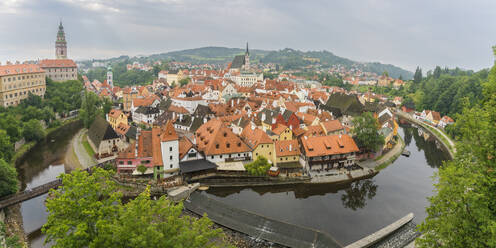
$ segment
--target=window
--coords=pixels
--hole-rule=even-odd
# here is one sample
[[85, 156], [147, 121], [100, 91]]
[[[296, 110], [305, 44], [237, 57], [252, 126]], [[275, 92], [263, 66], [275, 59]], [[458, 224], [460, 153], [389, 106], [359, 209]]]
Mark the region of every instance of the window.
[[211, 156], [211, 159], [214, 159], [214, 156]]
[[124, 164], [124, 161], [119, 161], [119, 164], [122, 165]]
[[226, 146], [228, 148], [230, 148], [230, 143], [227, 143]]
[[222, 159], [223, 156], [222, 155], [218, 155], [220, 156], [218, 157]]
[[170, 156], [170, 160], [174, 159], [173, 158], [173, 156]]
[[173, 152], [172, 151], [172, 147], [169, 147], [169, 151]]
[[128, 166], [129, 165], [132, 165], [132, 161], [127, 161]]
[[173, 166], [174, 165], [170, 164], [170, 168], [173, 168]]

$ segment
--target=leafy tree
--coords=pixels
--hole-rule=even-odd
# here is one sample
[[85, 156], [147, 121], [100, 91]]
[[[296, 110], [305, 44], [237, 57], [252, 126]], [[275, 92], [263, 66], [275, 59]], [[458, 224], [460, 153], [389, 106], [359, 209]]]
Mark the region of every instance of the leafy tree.
[[372, 151], [377, 151], [384, 143], [384, 137], [378, 133], [379, 127], [378, 121], [373, 117], [372, 113], [368, 112], [364, 112], [361, 116], [358, 116], [353, 119], [353, 124], [354, 126], [352, 131], [353, 135], [359, 146], [367, 150]]
[[437, 79], [438, 78], [440, 77], [442, 72], [440, 66], [436, 66], [436, 68], [435, 68], [433, 73], [433, 77]]
[[424, 234], [416, 242], [418, 247], [496, 247], [496, 197], [496, 141], [496, 125], [494, 125], [496, 118], [496, 66], [492, 67], [489, 79], [484, 85], [484, 95], [480, 104], [465, 108], [455, 123], [460, 133], [460, 137], [457, 147], [457, 152], [453, 160], [445, 163], [439, 170], [437, 175], [436, 194], [429, 199], [430, 205], [427, 209], [428, 216], [418, 229]]
[[83, 101], [80, 112], [80, 116], [83, 121], [85, 128], [89, 128], [91, 124], [92, 124], [99, 112], [99, 109], [100, 101], [98, 97], [95, 93], [91, 92], [86, 92]]
[[49, 214], [46, 224], [42, 227], [42, 231], [46, 234], [46, 242], [54, 241], [54, 248], [61, 247], [100, 247], [95, 245], [95, 241], [102, 231], [112, 223], [117, 217], [121, 202], [121, 194], [117, 192], [115, 183], [110, 179], [111, 173], [100, 168], [96, 168], [91, 175], [84, 171], [75, 171], [70, 174], [63, 174], [59, 177], [62, 179], [63, 185], [57, 190], [50, 190], [51, 197], [47, 198], [46, 205]]
[[245, 165], [245, 168], [249, 174], [255, 175], [258, 176], [262, 176], [266, 175], [271, 166], [266, 158], [262, 156], [258, 156], [256, 160], [251, 163]]
[[146, 166], [145, 166], [142, 164], [141, 164], [137, 166], [137, 171], [141, 173], [143, 175], [146, 171], [147, 170]]
[[6, 161], [10, 161], [13, 155], [13, 146], [10, 141], [10, 138], [6, 131], [0, 129], [0, 159], [4, 159]]
[[103, 111], [103, 115], [107, 114], [108, 113], [109, 113], [112, 108], [113, 103], [112, 102], [110, 98], [106, 97], [105, 98], [104, 96], [102, 105]]
[[102, 230], [102, 234], [96, 240], [97, 247], [133, 247], [137, 248], [144, 247], [159, 248], [166, 247], [195, 247], [200, 248], [207, 247], [227, 247], [218, 240], [223, 236], [221, 229], [213, 229], [211, 221], [205, 216], [198, 220], [190, 216], [182, 214], [183, 208], [182, 203], [178, 204], [174, 204], [168, 200], [163, 196], [156, 201], [150, 200], [150, 190], [148, 188], [135, 199], [120, 208], [118, 216], [112, 223]]
[[190, 82], [189, 79], [190, 78], [184, 78], [180, 80], [179, 79], [179, 83], [181, 87], [188, 84]]
[[43, 226], [42, 230], [47, 236], [46, 241], [55, 243], [53, 247], [170, 247], [226, 247], [222, 240], [223, 236], [221, 229], [212, 229], [212, 222], [205, 216], [199, 220], [182, 214], [183, 204], [173, 204], [163, 196], [155, 201], [150, 199], [150, 192], [149, 188], [135, 199], [126, 204], [122, 204], [116, 185], [110, 178], [112, 173], [96, 167], [91, 175], [84, 171], [76, 171], [71, 174], [65, 174], [61, 175], [63, 186], [57, 190], [51, 190], [52, 197], [48, 199], [46, 204], [49, 214], [47, 223]]
[[17, 173], [15, 167], [9, 164], [4, 160], [0, 157], [0, 197], [16, 193], [17, 191], [17, 187], [18, 183], [17, 178]]
[[419, 84], [422, 80], [422, 69], [419, 67], [417, 67], [415, 73], [414, 72], [414, 77], [413, 81], [415, 84]]
[[24, 127], [23, 134], [24, 138], [28, 141], [38, 141], [44, 138], [46, 134], [44, 129], [41, 124], [39, 120], [35, 119], [31, 119], [26, 123]]

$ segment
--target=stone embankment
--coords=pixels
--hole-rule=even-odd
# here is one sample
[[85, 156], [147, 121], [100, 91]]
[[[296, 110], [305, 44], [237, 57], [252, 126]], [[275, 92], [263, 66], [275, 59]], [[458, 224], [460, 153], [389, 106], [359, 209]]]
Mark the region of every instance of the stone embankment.
[[402, 118], [412, 123], [422, 126], [424, 130], [425, 130], [435, 137], [438, 142], [442, 145], [449, 154], [450, 158], [454, 158], [454, 156], [456, 152], [456, 146], [454, 142], [446, 135], [443, 132], [437, 128], [429, 125], [412, 117], [408, 114], [402, 111], [396, 111], [397, 115]]
[[[411, 224], [407, 226], [413, 219], [413, 213], [409, 213], [409, 214], [402, 218], [383, 228], [376, 232], [371, 234], [366, 237], [346, 246], [345, 248], [355, 248], [378, 247], [402, 247], [407, 244], [418, 236], [415, 231], [412, 232]], [[397, 246], [402, 244], [403, 246]], [[406, 226], [408, 228], [403, 228]]]

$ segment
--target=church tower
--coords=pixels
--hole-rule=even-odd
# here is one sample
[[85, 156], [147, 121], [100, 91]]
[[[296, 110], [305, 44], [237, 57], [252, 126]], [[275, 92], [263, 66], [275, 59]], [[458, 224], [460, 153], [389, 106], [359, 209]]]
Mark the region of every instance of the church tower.
[[109, 66], [107, 70], [107, 82], [112, 88], [113, 86], [113, 74], [111, 66]]
[[245, 62], [244, 67], [245, 67], [244, 69], [248, 71], [249, 69], [250, 71], [250, 60], [249, 56], [248, 41], [246, 45], [245, 58]]
[[67, 43], [65, 39], [65, 35], [63, 27], [62, 22], [60, 22], [56, 40], [55, 44], [56, 50], [56, 58], [59, 59], [66, 59], [67, 57]]

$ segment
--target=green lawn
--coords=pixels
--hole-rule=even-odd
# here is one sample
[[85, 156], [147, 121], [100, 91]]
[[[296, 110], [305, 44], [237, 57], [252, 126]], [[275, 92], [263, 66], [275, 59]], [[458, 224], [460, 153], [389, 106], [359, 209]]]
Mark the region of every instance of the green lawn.
[[85, 133], [82, 138], [83, 140], [83, 145], [87, 153], [92, 157], [94, 157], [95, 153], [88, 141], [87, 139], [87, 135]]

